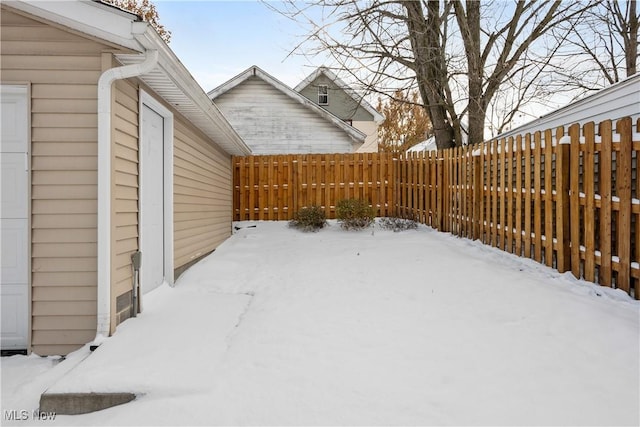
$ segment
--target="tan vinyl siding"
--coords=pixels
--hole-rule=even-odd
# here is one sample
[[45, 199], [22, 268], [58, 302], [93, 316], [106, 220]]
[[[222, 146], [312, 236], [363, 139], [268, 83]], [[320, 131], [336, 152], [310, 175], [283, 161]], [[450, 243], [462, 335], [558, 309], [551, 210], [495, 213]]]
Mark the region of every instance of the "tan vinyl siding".
[[114, 91], [115, 95], [112, 119], [114, 143], [113, 148], [113, 162], [114, 172], [112, 185], [113, 193], [112, 202], [113, 206], [112, 263], [111, 279], [112, 285], [112, 332], [117, 324], [128, 317], [128, 309], [122, 315], [118, 315], [116, 304], [117, 298], [123, 294], [131, 291], [133, 287], [133, 273], [131, 263], [131, 254], [139, 249], [138, 236], [138, 103], [139, 97], [137, 84], [133, 81], [127, 80], [121, 80], [116, 82]]
[[[20, 15], [2, 4], [0, 35], [2, 43], [1, 79], [3, 83], [31, 83], [31, 218], [32, 350], [39, 355], [66, 354], [91, 341], [96, 332], [97, 247], [97, 81], [103, 69], [117, 65], [110, 54], [112, 47]], [[174, 267], [178, 268], [214, 249], [230, 235], [232, 193], [230, 157], [174, 110]], [[112, 224], [111, 237], [112, 320], [123, 320], [116, 313], [116, 299], [132, 288], [131, 253], [138, 249], [138, 125], [139, 80], [132, 79], [114, 84], [112, 104]]]
[[176, 116], [174, 122], [174, 255], [174, 268], [178, 268], [214, 249], [230, 235], [232, 192], [230, 156], [190, 127], [186, 125], [180, 116]]
[[101, 52], [105, 46], [25, 17], [2, 8], [0, 35], [2, 41], [1, 82], [31, 82], [32, 188], [32, 308], [32, 350], [38, 354], [66, 354], [91, 340], [95, 334], [96, 290], [97, 136], [97, 80], [101, 72]]

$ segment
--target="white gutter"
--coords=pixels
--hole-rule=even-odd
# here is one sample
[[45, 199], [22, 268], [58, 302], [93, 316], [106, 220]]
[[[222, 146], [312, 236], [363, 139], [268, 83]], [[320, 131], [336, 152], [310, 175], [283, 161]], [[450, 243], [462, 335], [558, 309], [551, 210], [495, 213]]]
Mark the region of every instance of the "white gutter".
[[111, 312], [111, 175], [111, 117], [112, 83], [117, 80], [138, 76], [151, 71], [158, 64], [158, 50], [146, 50], [144, 62], [108, 69], [98, 79], [98, 183], [97, 264], [97, 332], [93, 344], [98, 345], [110, 335]]

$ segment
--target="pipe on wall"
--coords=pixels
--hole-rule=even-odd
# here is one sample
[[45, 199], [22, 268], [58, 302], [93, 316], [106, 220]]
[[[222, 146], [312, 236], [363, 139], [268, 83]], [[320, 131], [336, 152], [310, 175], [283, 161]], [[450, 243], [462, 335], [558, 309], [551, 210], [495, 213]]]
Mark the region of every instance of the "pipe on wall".
[[97, 346], [110, 335], [111, 313], [111, 167], [111, 117], [112, 83], [118, 80], [139, 76], [149, 72], [157, 66], [159, 54], [157, 50], [145, 50], [145, 60], [139, 63], [109, 69], [102, 73], [98, 81], [98, 179], [97, 264], [97, 330], [93, 345]]

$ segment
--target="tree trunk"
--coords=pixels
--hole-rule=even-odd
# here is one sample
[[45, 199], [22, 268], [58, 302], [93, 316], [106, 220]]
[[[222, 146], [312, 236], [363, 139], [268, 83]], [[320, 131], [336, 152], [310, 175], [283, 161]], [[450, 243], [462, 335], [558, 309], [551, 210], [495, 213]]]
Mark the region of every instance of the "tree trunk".
[[460, 28], [466, 55], [468, 71], [467, 69], [469, 97], [468, 106], [468, 144], [475, 144], [484, 141], [484, 126], [486, 115], [486, 107], [483, 94], [484, 62], [481, 55], [480, 38], [480, 2], [473, 0], [467, 0], [464, 8], [460, 0], [454, 3], [457, 21]]
[[415, 1], [407, 1], [402, 3], [407, 13], [407, 26], [415, 59], [414, 68], [417, 78], [419, 90], [432, 124], [436, 144], [439, 149], [454, 147], [453, 129], [447, 116], [445, 91], [443, 87], [446, 82], [447, 70], [444, 62], [443, 49], [440, 37], [441, 20], [439, 13], [440, 1], [428, 1], [427, 6], [427, 16], [425, 20], [421, 2]]
[[629, 29], [628, 43], [625, 47], [626, 67], [627, 77], [634, 75], [637, 71], [638, 43], [638, 29], [639, 25], [636, 0], [630, 0], [628, 5], [629, 9], [628, 23]]

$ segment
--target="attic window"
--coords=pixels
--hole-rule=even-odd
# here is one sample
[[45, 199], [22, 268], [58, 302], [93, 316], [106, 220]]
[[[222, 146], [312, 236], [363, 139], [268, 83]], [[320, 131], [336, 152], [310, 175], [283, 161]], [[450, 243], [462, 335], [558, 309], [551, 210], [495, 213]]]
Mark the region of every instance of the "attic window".
[[318, 104], [321, 105], [328, 105], [328, 86], [326, 85], [319, 85], [318, 88]]

